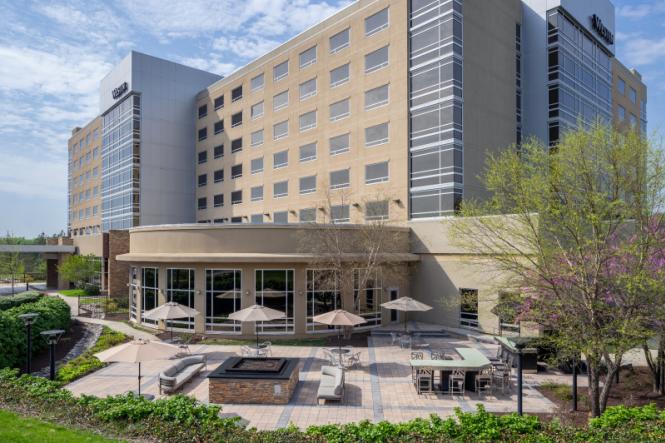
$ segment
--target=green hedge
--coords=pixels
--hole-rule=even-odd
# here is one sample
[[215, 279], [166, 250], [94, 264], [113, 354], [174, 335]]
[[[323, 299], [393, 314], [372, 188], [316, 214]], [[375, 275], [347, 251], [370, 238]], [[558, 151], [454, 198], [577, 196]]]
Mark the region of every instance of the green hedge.
[[76, 397], [57, 383], [41, 378], [24, 375], [17, 378], [17, 370], [0, 369], [0, 407], [22, 411], [65, 424], [92, 427], [105, 433], [132, 439], [179, 443], [184, 441], [211, 442], [311, 443], [334, 442], [400, 443], [405, 442], [550, 442], [555, 443], [648, 442], [665, 441], [665, 412], [652, 405], [634, 408], [610, 407], [602, 417], [591, 420], [589, 426], [584, 428], [562, 426], [556, 422], [543, 422], [538, 417], [510, 415], [497, 416], [486, 412], [479, 404], [477, 412], [463, 412], [457, 408], [455, 417], [441, 418], [433, 414], [429, 418], [394, 424], [387, 422], [371, 423], [367, 421], [342, 425], [313, 426], [302, 432], [293, 426], [273, 431], [259, 431], [239, 428], [234, 419], [223, 419], [218, 416], [219, 407], [199, 404], [193, 398], [182, 395], [151, 401], [131, 393], [102, 399], [91, 396]]
[[4, 311], [21, 305], [23, 304], [35, 302], [41, 297], [40, 293], [36, 291], [27, 291], [11, 296], [6, 296], [0, 297], [0, 311]]
[[42, 331], [53, 329], [68, 329], [70, 324], [70, 310], [68, 305], [62, 300], [56, 297], [48, 297], [44, 296], [31, 303], [27, 303], [0, 312], [0, 368], [9, 367], [23, 367], [26, 356], [26, 327], [18, 315], [31, 312], [39, 314], [32, 326], [32, 350], [34, 355], [47, 348], [46, 341], [39, 335]]

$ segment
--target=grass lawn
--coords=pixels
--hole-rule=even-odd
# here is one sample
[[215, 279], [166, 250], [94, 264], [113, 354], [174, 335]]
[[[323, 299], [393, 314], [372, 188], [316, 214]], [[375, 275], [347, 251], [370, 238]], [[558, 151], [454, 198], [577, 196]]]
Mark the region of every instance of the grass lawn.
[[68, 428], [31, 418], [24, 417], [8, 411], [0, 410], [0, 441], [10, 443], [79, 443], [118, 442], [119, 440], [108, 439], [96, 434], [86, 431]]
[[58, 293], [65, 296], [72, 297], [84, 296], [86, 295], [84, 290], [82, 289], [67, 289], [65, 290], [58, 290]]

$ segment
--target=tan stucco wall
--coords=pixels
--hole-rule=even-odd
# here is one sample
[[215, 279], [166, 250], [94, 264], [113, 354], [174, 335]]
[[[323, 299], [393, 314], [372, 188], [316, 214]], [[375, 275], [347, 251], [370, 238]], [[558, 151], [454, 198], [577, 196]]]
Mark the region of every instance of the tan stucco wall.
[[[618, 60], [615, 57], [612, 61], [612, 101], [613, 121], [617, 128], [624, 130], [630, 128], [630, 114], [634, 115], [637, 119], [637, 129], [641, 130], [642, 121], [640, 120], [642, 103], [647, 100], [647, 87], [642, 81], [641, 75], [637, 71], [629, 69]], [[630, 88], [633, 88], [637, 93], [637, 100], [635, 104], [630, 100], [629, 95]], [[624, 94], [620, 93], [618, 87], [619, 79], [623, 79], [625, 83], [625, 90]], [[620, 119], [618, 109], [621, 105], [625, 110], [625, 120]]]
[[[68, 194], [70, 215], [68, 219], [70, 223], [68, 227], [70, 231], [78, 236], [80, 229], [91, 228], [91, 232], [101, 228], [101, 211], [102, 139], [101, 131], [102, 121], [101, 117], [96, 117], [83, 128], [75, 128], [68, 142], [68, 149], [71, 161], [68, 166]], [[82, 191], [84, 195], [86, 191], [90, 191], [90, 198], [79, 201], [78, 196]], [[83, 219], [78, 220], [78, 209], [84, 210]], [[83, 149], [74, 149], [74, 145], [78, 145], [83, 140]], [[85, 208], [90, 208], [90, 216], [85, 218]], [[93, 171], [96, 167], [98, 176], [93, 177]], [[93, 216], [93, 207], [97, 207], [97, 214]], [[97, 196], [93, 197], [94, 187], [98, 191]], [[76, 193], [78, 201], [74, 204], [73, 197]], [[83, 159], [81, 167], [77, 166], [80, 158]], [[79, 176], [84, 176], [83, 184], [79, 180]], [[85, 173], [89, 173], [89, 179], [85, 179]], [[89, 135], [89, 144], [84, 143]], [[98, 138], [93, 136], [97, 130]], [[85, 159], [89, 153], [89, 162]], [[97, 151], [97, 157], [92, 154]]]
[[90, 235], [78, 236], [72, 237], [74, 246], [78, 247], [78, 254], [83, 255], [87, 255], [91, 254], [97, 257], [103, 257], [103, 234], [99, 233], [98, 234]]

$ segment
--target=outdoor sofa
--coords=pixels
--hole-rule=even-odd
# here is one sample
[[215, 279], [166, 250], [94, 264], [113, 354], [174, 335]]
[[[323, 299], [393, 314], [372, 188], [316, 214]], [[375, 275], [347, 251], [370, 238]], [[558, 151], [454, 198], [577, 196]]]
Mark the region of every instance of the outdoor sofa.
[[338, 401], [342, 400], [344, 393], [344, 384], [345, 378], [344, 371], [342, 368], [331, 366], [322, 366], [321, 371], [321, 379], [317, 395], [317, 402], [322, 399], [325, 400], [334, 400]]
[[179, 360], [175, 362], [160, 373], [159, 380], [159, 388], [160, 394], [163, 392], [167, 393], [176, 391], [202, 370], [206, 365], [206, 357], [203, 355], [192, 355]]

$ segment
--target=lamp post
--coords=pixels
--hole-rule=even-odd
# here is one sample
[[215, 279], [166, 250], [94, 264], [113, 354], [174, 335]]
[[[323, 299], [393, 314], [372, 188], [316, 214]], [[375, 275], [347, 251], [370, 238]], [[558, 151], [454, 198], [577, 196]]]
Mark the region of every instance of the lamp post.
[[48, 330], [41, 332], [41, 334], [47, 342], [49, 346], [50, 368], [50, 380], [55, 380], [55, 346], [62, 335], [65, 331], [63, 330]]
[[574, 355], [572, 365], [572, 411], [577, 411], [578, 406], [577, 389], [578, 366], [577, 356]]
[[18, 316], [24, 323], [26, 327], [27, 350], [26, 361], [26, 373], [29, 374], [31, 373], [31, 365], [32, 343], [32, 325], [36, 318], [40, 315], [37, 313], [26, 313]]
[[523, 415], [523, 350], [527, 344], [530, 340], [524, 337], [516, 337], [513, 341], [517, 350], [518, 356], [517, 379], [517, 412], [519, 416]]

